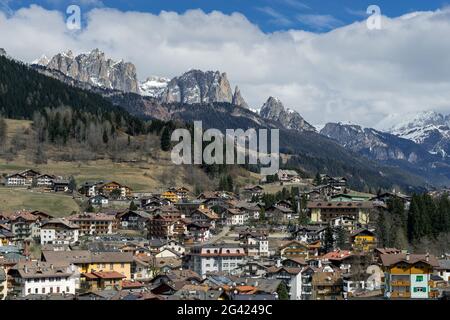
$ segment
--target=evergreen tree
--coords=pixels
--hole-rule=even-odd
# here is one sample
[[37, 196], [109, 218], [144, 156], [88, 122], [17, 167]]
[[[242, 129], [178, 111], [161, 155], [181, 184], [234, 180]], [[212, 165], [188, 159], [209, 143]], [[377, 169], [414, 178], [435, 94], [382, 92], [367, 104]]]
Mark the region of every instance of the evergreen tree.
[[333, 231], [330, 225], [328, 225], [325, 231], [324, 240], [324, 250], [327, 252], [332, 251], [334, 247], [334, 242]]
[[408, 240], [410, 243], [414, 243], [420, 239], [423, 235], [421, 223], [422, 223], [422, 213], [420, 208], [421, 206], [420, 196], [413, 195], [411, 202], [409, 211], [408, 216], [408, 226], [407, 230]]
[[71, 192], [73, 192], [77, 190], [77, 184], [75, 179], [72, 175], [69, 180], [69, 185], [68, 187]]
[[342, 250], [347, 249], [348, 249], [349, 245], [349, 235], [346, 229], [342, 227], [338, 227], [340, 228], [337, 228], [337, 235], [336, 244], [338, 248]]
[[321, 185], [322, 183], [322, 181], [321, 176], [319, 172], [318, 171], [314, 179], [313, 183], [316, 185]]
[[170, 129], [166, 126], [167, 127], [164, 127], [161, 137], [161, 149], [164, 151], [169, 151], [171, 147], [171, 133]]
[[4, 146], [5, 144], [7, 132], [7, 124], [4, 118], [0, 116], [0, 148]]
[[388, 228], [385, 215], [386, 215], [385, 212], [379, 212], [377, 222], [377, 226], [376, 228], [377, 232], [377, 236], [379, 244], [382, 247], [390, 247], [389, 243]]
[[289, 292], [288, 292], [286, 284], [283, 282], [281, 282], [277, 290], [278, 298], [280, 300], [289, 300]]
[[135, 201], [131, 201], [129, 208], [129, 210], [132, 210], [133, 211], [138, 209], [137, 205], [133, 202]]
[[104, 130], [103, 133], [103, 137], [102, 137], [104, 145], [105, 144], [107, 144], [109, 140], [108, 134], [106, 130]]

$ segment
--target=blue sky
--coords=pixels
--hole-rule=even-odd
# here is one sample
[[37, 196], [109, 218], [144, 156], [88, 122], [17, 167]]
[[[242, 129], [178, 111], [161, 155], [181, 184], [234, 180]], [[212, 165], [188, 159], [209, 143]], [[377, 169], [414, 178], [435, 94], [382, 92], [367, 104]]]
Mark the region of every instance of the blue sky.
[[449, 0], [367, 0], [135, 0], [131, 1], [121, 0], [41, 0], [37, 1], [15, 0], [0, 0], [4, 8], [6, 3], [13, 10], [32, 4], [37, 4], [47, 9], [55, 9], [64, 11], [68, 4], [79, 3], [86, 9], [98, 6], [103, 6], [116, 8], [122, 11], [138, 11], [159, 14], [162, 10], [182, 13], [190, 9], [201, 9], [207, 13], [216, 10], [229, 14], [235, 12], [241, 13], [265, 32], [271, 32], [292, 29], [299, 29], [316, 32], [325, 32], [367, 17], [366, 10], [369, 5], [376, 4], [381, 8], [382, 14], [391, 17], [396, 17], [409, 12], [435, 10], [448, 5]]

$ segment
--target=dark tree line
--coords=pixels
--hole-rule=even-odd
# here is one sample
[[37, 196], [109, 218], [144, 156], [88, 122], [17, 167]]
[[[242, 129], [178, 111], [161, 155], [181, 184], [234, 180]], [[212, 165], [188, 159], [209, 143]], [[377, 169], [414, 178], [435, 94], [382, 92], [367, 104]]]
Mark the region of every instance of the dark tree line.
[[395, 247], [404, 248], [409, 244], [416, 245], [425, 239], [433, 241], [438, 241], [440, 236], [450, 233], [450, 201], [448, 195], [443, 195], [437, 198], [433, 198], [428, 194], [414, 194], [412, 198], [409, 209], [405, 208], [403, 201], [397, 198], [389, 200], [387, 204], [387, 212], [378, 214], [377, 229], [380, 245], [388, 247]]

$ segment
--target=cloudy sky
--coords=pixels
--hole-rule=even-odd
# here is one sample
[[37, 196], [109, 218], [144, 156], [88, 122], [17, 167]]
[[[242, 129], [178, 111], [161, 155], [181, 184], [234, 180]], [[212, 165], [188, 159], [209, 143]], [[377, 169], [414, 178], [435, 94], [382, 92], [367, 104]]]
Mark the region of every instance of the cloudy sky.
[[[243, 1], [189, 1], [185, 0], [159, 1], [44, 0], [40, 1], [0, 0], [0, 44], [11, 56], [30, 62], [44, 54], [49, 56], [70, 49], [77, 53], [99, 48], [112, 58], [130, 61], [136, 64], [139, 78], [143, 79], [150, 75], [173, 77], [193, 68], [226, 71], [231, 84], [239, 86], [244, 97], [252, 108], [259, 108], [270, 95], [280, 98], [286, 106], [298, 111], [314, 125], [334, 121], [349, 122], [378, 127], [386, 126], [384, 118], [393, 113], [400, 116], [424, 110], [434, 110], [450, 114], [450, 8], [442, 1], [377, 1], [382, 13], [381, 29], [370, 30], [367, 26], [367, 7], [371, 2], [346, 0], [340, 1], [316, 1], [279, 0]], [[81, 4], [83, 29], [71, 32], [66, 26], [66, 6], [73, 3]]]

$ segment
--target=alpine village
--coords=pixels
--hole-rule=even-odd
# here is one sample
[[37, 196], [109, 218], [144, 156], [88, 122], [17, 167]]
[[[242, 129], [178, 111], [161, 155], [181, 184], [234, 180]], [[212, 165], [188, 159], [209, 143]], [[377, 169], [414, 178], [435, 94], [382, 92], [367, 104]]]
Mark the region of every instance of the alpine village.
[[[160, 80], [154, 87], [129, 80], [130, 63], [118, 62], [113, 64], [97, 49], [80, 57], [69, 51], [49, 59], [44, 57], [30, 64], [15, 60], [3, 50], [0, 56], [0, 261], [0, 300], [341, 300], [364, 299], [446, 299], [450, 294], [450, 190], [436, 180], [439, 175], [433, 168], [423, 172], [406, 165], [395, 166], [347, 148], [307, 123], [298, 113], [288, 112], [277, 98], [270, 97], [260, 110], [250, 110], [237, 87], [233, 93], [224, 73], [194, 70], [172, 80]], [[260, 176], [260, 165], [176, 165], [170, 162], [170, 134], [176, 128], [190, 128], [197, 115], [210, 127], [251, 128], [256, 122], [265, 127], [280, 129], [281, 153], [280, 168], [275, 175]], [[104, 74], [94, 74], [94, 64], [115, 68], [115, 83]], [[204, 83], [217, 86], [207, 92], [201, 88]], [[201, 92], [203, 96], [195, 97], [192, 92]], [[74, 71], [75, 61], [81, 70]]]

